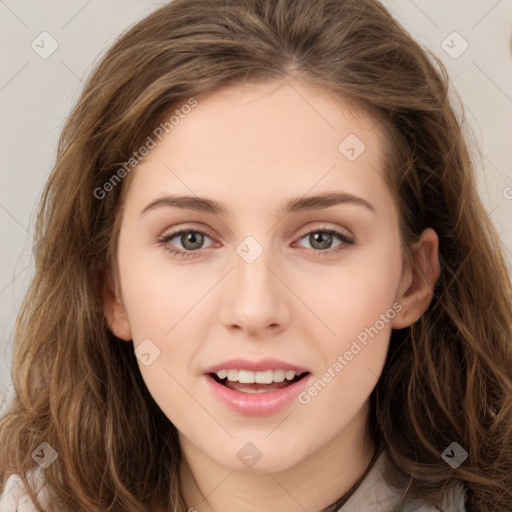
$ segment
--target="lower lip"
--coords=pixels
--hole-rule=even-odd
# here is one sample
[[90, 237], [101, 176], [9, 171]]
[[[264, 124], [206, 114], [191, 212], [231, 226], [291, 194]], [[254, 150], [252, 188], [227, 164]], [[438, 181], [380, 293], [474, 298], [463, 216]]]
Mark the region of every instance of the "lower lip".
[[272, 391], [257, 393], [245, 393], [230, 389], [216, 381], [210, 375], [204, 375], [211, 390], [215, 397], [222, 403], [235, 412], [248, 416], [263, 416], [270, 415], [288, 406], [296, 399], [298, 394], [305, 388], [307, 383], [312, 376], [310, 373], [300, 380], [284, 388]]

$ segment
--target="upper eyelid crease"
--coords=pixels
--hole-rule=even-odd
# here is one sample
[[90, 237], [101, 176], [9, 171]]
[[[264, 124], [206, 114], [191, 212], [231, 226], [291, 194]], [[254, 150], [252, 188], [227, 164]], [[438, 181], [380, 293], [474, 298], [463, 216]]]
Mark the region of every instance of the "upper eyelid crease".
[[[293, 213], [327, 208], [340, 204], [348, 204], [359, 205], [372, 212], [377, 213], [375, 207], [363, 198], [344, 192], [333, 192], [307, 197], [303, 197], [290, 199], [281, 209], [280, 216], [283, 217], [289, 213]], [[167, 196], [169, 195], [157, 199], [148, 204], [141, 213], [141, 216], [149, 211], [164, 207], [173, 208], [177, 208], [214, 214], [218, 216], [226, 216], [228, 210], [225, 205], [211, 199], [194, 196]]]

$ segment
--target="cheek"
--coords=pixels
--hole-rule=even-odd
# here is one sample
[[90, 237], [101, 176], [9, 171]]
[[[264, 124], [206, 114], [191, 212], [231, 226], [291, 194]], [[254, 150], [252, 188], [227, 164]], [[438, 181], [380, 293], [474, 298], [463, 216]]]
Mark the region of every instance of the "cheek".
[[324, 418], [334, 426], [341, 428], [354, 417], [369, 397], [381, 374], [386, 358], [391, 330], [391, 321], [400, 310], [400, 306], [387, 300], [386, 294], [383, 294], [379, 303], [375, 302], [369, 304], [364, 301], [354, 300], [349, 307], [341, 308], [337, 316], [333, 316], [332, 322], [336, 335], [324, 336], [316, 346], [318, 356], [315, 360], [322, 362], [315, 366], [315, 378], [298, 398], [298, 402], [303, 405], [311, 416]]
[[[382, 315], [393, 318], [397, 307], [393, 308], [401, 277], [402, 261], [399, 247], [390, 244], [383, 251], [373, 248], [355, 253], [338, 267], [332, 267], [314, 275], [301, 285], [303, 296], [307, 297], [307, 302], [330, 329], [332, 335], [326, 338], [332, 340], [327, 345], [331, 351], [336, 348], [342, 348], [348, 339], [353, 339], [380, 320]], [[390, 328], [386, 321], [386, 328], [389, 334]]]
[[[387, 251], [375, 251], [361, 252], [347, 265], [329, 273], [329, 279], [323, 279], [318, 276], [306, 285], [315, 292], [308, 294], [308, 304], [329, 329], [322, 329], [321, 339], [317, 338], [315, 349], [323, 366], [315, 368], [319, 381], [310, 392], [306, 393], [303, 404], [322, 392], [324, 403], [329, 401], [329, 409], [334, 419], [340, 412], [340, 408], [352, 407], [352, 412], [356, 411], [366, 399], [378, 380], [386, 357], [393, 320], [403, 307], [396, 301], [396, 293], [400, 281], [402, 264], [399, 249], [390, 244]], [[327, 283], [324, 289], [318, 287], [319, 283]], [[324, 393], [323, 388], [330, 389]]]
[[170, 338], [173, 330], [180, 322], [185, 321], [188, 315], [193, 313], [194, 307], [211, 286], [210, 278], [202, 279], [185, 267], [168, 262], [162, 257], [163, 264], [156, 265], [153, 260], [142, 252], [140, 257], [127, 256], [128, 252], [120, 251], [120, 264], [123, 302], [126, 308], [133, 337], [136, 342], [147, 337], [152, 337], [160, 339]]
[[[120, 265], [123, 300], [130, 324], [140, 371], [146, 386], [156, 403], [178, 429], [190, 429], [190, 425], [204, 423], [204, 418], [192, 394], [185, 392], [190, 386], [189, 380], [190, 362], [199, 348], [201, 338], [197, 314], [201, 309], [198, 303], [211, 285], [209, 281], [199, 280], [202, 285], [197, 283], [196, 277], [191, 283], [191, 273], [184, 271], [184, 267], [146, 265], [141, 262], [150, 258], [130, 256], [134, 253], [120, 249]], [[144, 353], [150, 353], [149, 361], [144, 360]]]

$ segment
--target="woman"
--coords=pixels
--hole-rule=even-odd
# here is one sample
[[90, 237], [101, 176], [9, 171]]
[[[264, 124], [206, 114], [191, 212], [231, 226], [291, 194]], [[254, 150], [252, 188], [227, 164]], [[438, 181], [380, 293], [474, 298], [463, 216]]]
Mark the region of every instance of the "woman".
[[511, 286], [497, 236], [476, 193], [472, 167], [461, 129], [448, 100], [448, 80], [441, 62], [424, 52], [377, 1], [176, 0], [148, 16], [115, 42], [92, 75], [62, 134], [58, 161], [44, 192], [38, 221], [36, 274], [17, 322], [13, 364], [14, 400], [0, 424], [0, 440], [5, 510], [23, 509], [39, 489], [43, 510], [138, 511], [323, 510], [508, 511], [512, 505], [512, 423]]

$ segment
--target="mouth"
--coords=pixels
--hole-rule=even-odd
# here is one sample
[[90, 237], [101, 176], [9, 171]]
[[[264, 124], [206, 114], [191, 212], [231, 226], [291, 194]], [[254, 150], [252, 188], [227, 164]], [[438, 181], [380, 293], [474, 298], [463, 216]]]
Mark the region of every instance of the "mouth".
[[[314, 377], [310, 371], [282, 362], [276, 364], [266, 363], [251, 364], [243, 361], [237, 363], [232, 361], [209, 369], [203, 375], [206, 381], [208, 392], [223, 406], [238, 414], [248, 417], [268, 416], [283, 410], [292, 405], [301, 391], [310, 384]], [[233, 369], [234, 364], [238, 365], [238, 369]]]
[[251, 394], [254, 393], [266, 393], [283, 389], [289, 387], [305, 378], [310, 372], [303, 372], [299, 374], [293, 371], [280, 370], [263, 372], [256, 372], [261, 375], [256, 375], [252, 372], [241, 370], [222, 370], [219, 372], [212, 372], [207, 375], [219, 384], [234, 391]]

